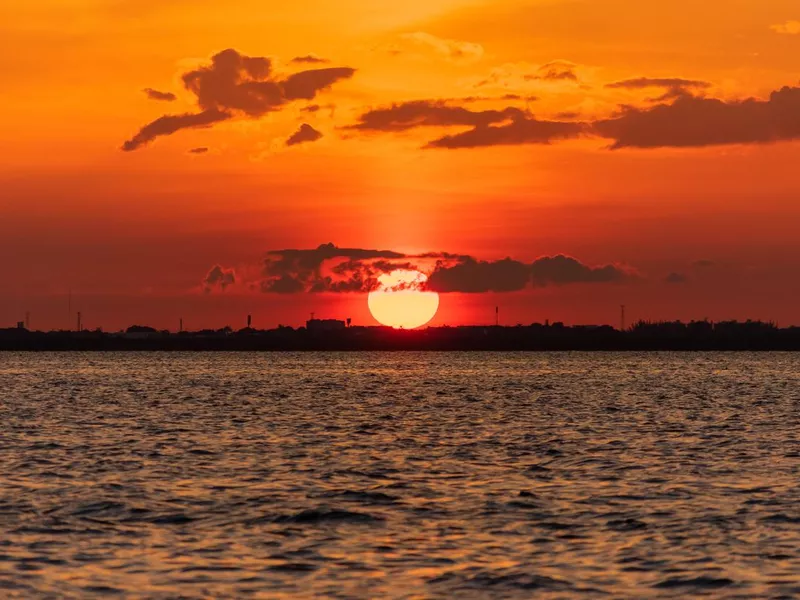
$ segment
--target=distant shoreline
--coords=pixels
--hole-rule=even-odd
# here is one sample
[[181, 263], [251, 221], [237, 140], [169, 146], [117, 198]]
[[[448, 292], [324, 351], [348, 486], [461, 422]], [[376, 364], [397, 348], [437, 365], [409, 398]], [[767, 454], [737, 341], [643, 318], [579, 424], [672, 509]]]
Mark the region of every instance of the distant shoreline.
[[440, 327], [406, 331], [380, 327], [344, 327], [330, 330], [282, 327], [270, 330], [246, 329], [235, 331], [229, 329], [174, 333], [136, 325], [123, 332], [81, 331], [32, 332], [22, 328], [0, 330], [0, 351], [153, 351], [176, 352], [235, 351], [496, 351], [615, 351], [800, 351], [800, 327], [779, 328], [772, 324], [756, 322], [696, 323], [640, 323], [623, 332], [608, 326], [565, 326], [561, 324], [508, 327], [486, 326]]

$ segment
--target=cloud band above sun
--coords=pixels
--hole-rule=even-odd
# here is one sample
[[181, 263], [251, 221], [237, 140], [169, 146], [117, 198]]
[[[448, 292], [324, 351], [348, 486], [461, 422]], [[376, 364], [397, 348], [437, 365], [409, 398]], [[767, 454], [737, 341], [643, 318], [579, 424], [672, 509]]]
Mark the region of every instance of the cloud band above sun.
[[[636, 270], [623, 265], [606, 265], [592, 266], [565, 255], [544, 256], [530, 262], [507, 258], [500, 260], [481, 260], [472, 256], [439, 252], [411, 255], [390, 250], [378, 250], [354, 248], [340, 248], [329, 242], [313, 249], [290, 249], [270, 251], [260, 266], [258, 275], [246, 284], [251, 288], [270, 294], [321, 293], [366, 293], [379, 289], [381, 275], [399, 270], [408, 270], [426, 273], [427, 279], [419, 290], [443, 293], [459, 293], [514, 292], [536, 287], [579, 284], [617, 283], [636, 279]], [[216, 266], [209, 271], [203, 282], [205, 289], [222, 289], [238, 281], [234, 270]]]

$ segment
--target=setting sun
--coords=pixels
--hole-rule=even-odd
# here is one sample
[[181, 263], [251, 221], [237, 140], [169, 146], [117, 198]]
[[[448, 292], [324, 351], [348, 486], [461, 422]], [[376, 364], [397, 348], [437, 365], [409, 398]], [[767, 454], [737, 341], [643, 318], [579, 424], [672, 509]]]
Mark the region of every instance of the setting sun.
[[368, 306], [373, 317], [382, 325], [405, 329], [414, 329], [422, 326], [429, 322], [435, 316], [439, 306], [439, 295], [435, 292], [423, 291], [424, 285], [427, 281], [427, 276], [419, 271], [409, 270], [397, 270], [379, 277], [380, 288], [368, 294]]

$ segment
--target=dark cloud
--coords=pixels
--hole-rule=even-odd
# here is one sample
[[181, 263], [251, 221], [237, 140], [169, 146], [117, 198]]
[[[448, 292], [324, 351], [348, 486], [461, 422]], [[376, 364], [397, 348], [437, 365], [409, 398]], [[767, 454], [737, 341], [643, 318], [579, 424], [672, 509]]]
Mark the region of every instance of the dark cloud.
[[311, 54], [303, 56], [298, 56], [292, 59], [291, 62], [297, 64], [323, 64], [331, 62], [327, 59], [318, 57], [314, 55]]
[[692, 263], [692, 266], [698, 268], [709, 268], [715, 266], [715, 262], [710, 260], [705, 259], [701, 259]]
[[550, 285], [563, 285], [579, 283], [601, 283], [622, 281], [631, 277], [630, 273], [616, 266], [608, 265], [597, 267], [588, 266], [573, 258], [562, 255], [542, 257], [530, 264], [508, 258], [497, 261], [480, 261], [472, 257], [460, 257], [454, 262], [440, 260], [429, 278], [428, 285], [429, 289], [443, 293], [454, 292], [468, 293], [507, 292], [519, 291], [531, 286], [542, 287]]
[[[340, 248], [331, 243], [326, 243], [314, 249], [288, 249], [272, 251], [267, 254], [262, 270], [263, 280], [260, 284], [262, 291], [274, 293], [295, 293], [299, 291], [317, 292], [328, 291], [342, 291], [342, 287], [353, 286], [355, 281], [361, 281], [363, 287], [358, 289], [368, 291], [367, 277], [363, 276], [364, 261], [386, 261], [405, 258], [404, 254], [391, 251], [353, 248]], [[338, 279], [334, 280], [333, 275], [339, 275]], [[324, 264], [329, 272], [323, 269]]]
[[506, 145], [533, 144], [547, 144], [560, 140], [579, 137], [585, 133], [586, 125], [582, 123], [563, 121], [542, 121], [530, 116], [513, 119], [507, 123], [499, 125], [479, 126], [464, 132], [444, 136], [428, 143], [425, 148], [439, 148], [454, 149]]
[[460, 106], [454, 106], [442, 100], [421, 100], [396, 104], [383, 108], [373, 109], [362, 114], [359, 121], [349, 128], [364, 131], [398, 132], [420, 127], [440, 127], [461, 126], [471, 128], [459, 133], [444, 136], [428, 143], [425, 148], [471, 148], [485, 146], [527, 144], [546, 144], [559, 140], [578, 137], [585, 133], [587, 127], [584, 123], [540, 120], [524, 110], [514, 107], [497, 110], [474, 111]]
[[167, 115], [159, 118], [145, 126], [132, 138], [123, 144], [122, 149], [127, 152], [135, 150], [160, 136], [169, 135], [183, 129], [192, 128], [203, 128], [228, 119], [233, 116], [229, 113], [212, 109], [194, 114], [189, 113], [180, 115]]
[[264, 262], [258, 287], [265, 293], [289, 294], [302, 292], [311, 293], [329, 293], [368, 292], [378, 288], [380, 275], [396, 270], [419, 270], [430, 275], [425, 289], [446, 293], [514, 292], [533, 287], [582, 283], [607, 283], [624, 281], [633, 277], [630, 271], [616, 265], [589, 266], [574, 258], [562, 255], [543, 257], [529, 263], [508, 258], [496, 261], [483, 261], [467, 255], [439, 252], [412, 255], [386, 250], [340, 248], [332, 244], [325, 244], [313, 249], [288, 249], [269, 252]]
[[710, 87], [711, 83], [704, 81], [679, 78], [655, 78], [641, 77], [639, 78], [629, 79], [616, 82], [606, 85], [607, 88], [616, 89], [642, 89], [654, 87], [661, 87], [672, 88], [676, 87], [687, 88], [697, 88], [701, 89]]
[[560, 81], [578, 82], [578, 77], [575, 71], [577, 65], [567, 61], [553, 61], [538, 68], [537, 73], [525, 75], [524, 79], [528, 81], [532, 81], [536, 80], [553, 82]]
[[235, 271], [232, 269], [226, 269], [217, 264], [209, 271], [203, 281], [203, 285], [206, 292], [210, 292], [215, 289], [218, 288], [224, 291], [229, 285], [233, 285], [236, 281]]
[[191, 154], [204, 154], [208, 152], [210, 148], [206, 147], [195, 147], [197, 148], [193, 148], [188, 151]]
[[705, 81], [680, 78], [652, 78], [642, 77], [620, 81], [606, 85], [607, 88], [614, 89], [625, 89], [634, 90], [652, 88], [665, 88], [664, 93], [656, 98], [651, 98], [650, 101], [662, 102], [675, 99], [686, 96], [691, 96], [695, 90], [703, 90], [711, 87], [711, 83]]
[[312, 100], [321, 91], [329, 88], [337, 81], [350, 78], [355, 73], [355, 69], [344, 67], [334, 67], [304, 71], [291, 75], [281, 83], [282, 90], [286, 100]]
[[300, 110], [304, 112], [315, 113], [322, 109], [321, 105], [316, 104], [312, 104], [301, 108]]
[[705, 81], [677, 78], [639, 78], [612, 83], [609, 87], [636, 89], [663, 87], [666, 92], [652, 104], [644, 106], [622, 106], [616, 114], [608, 118], [581, 122], [579, 113], [563, 112], [550, 119], [538, 119], [530, 111], [515, 107], [487, 110], [472, 110], [461, 105], [484, 97], [411, 101], [365, 111], [350, 129], [365, 131], [400, 132], [416, 128], [464, 127], [464, 131], [442, 136], [427, 143], [424, 147], [456, 149], [503, 145], [546, 144], [561, 140], [590, 136], [612, 140], [611, 148], [699, 147], [716, 145], [766, 143], [800, 139], [800, 87], [785, 87], [771, 93], [768, 99], [722, 100], [693, 93], [710, 85]]
[[122, 147], [126, 150], [134, 150], [159, 136], [171, 134], [183, 128], [210, 124], [233, 117], [257, 118], [282, 108], [288, 103], [299, 100], [311, 100], [338, 81], [352, 77], [356, 70], [350, 68], [338, 67], [307, 70], [292, 74], [285, 78], [278, 78], [273, 73], [270, 59], [263, 57], [247, 57], [232, 49], [227, 49], [213, 56], [210, 64], [185, 73], [182, 79], [187, 90], [194, 94], [201, 113], [162, 117], [143, 127], [141, 131]]
[[511, 93], [506, 93], [498, 99], [508, 101], [523, 100], [527, 102], [531, 102], [538, 101], [540, 97], [533, 95], [528, 95], [524, 96], [519, 94]]
[[510, 119], [522, 117], [525, 113], [518, 108], [510, 107], [499, 111], [495, 110], [473, 111], [463, 107], [448, 105], [446, 101], [420, 100], [394, 104], [388, 107], [369, 110], [360, 116], [359, 122], [348, 128], [366, 131], [398, 132], [420, 127], [469, 126], [474, 127], [504, 122]]
[[146, 88], [142, 91], [152, 100], [165, 101], [174, 101], [178, 98], [174, 93], [168, 92], [163, 92], [150, 88]]
[[750, 99], [731, 101], [687, 95], [680, 96], [672, 104], [660, 104], [646, 108], [626, 107], [615, 118], [594, 122], [594, 133], [613, 140], [612, 148], [696, 147], [731, 144], [766, 143], [800, 138], [800, 88], [785, 87], [772, 93], [768, 100]]
[[664, 279], [665, 282], [671, 284], [682, 284], [687, 282], [688, 278], [685, 274], [674, 272], [668, 274]]
[[552, 257], [545, 257], [535, 260], [531, 267], [532, 279], [535, 285], [544, 286], [551, 284], [561, 285], [575, 283], [593, 283], [616, 282], [632, 277], [630, 272], [613, 265], [608, 265], [597, 267], [591, 267], [584, 264], [574, 258], [562, 255], [557, 255]]
[[287, 146], [291, 146], [304, 143], [316, 141], [323, 137], [323, 134], [318, 131], [311, 126], [305, 123], [303, 123], [298, 130], [287, 139], [286, 144]]
[[522, 290], [529, 285], [531, 279], [530, 266], [509, 258], [499, 261], [492, 262], [480, 261], [469, 256], [453, 264], [440, 262], [431, 274], [428, 281], [428, 288], [434, 291], [445, 293], [453, 292], [472, 293], [497, 292], [509, 292]]
[[260, 284], [261, 291], [265, 293], [290, 294], [304, 292], [307, 285], [296, 277], [288, 274], [285, 274], [280, 276], [263, 280]]

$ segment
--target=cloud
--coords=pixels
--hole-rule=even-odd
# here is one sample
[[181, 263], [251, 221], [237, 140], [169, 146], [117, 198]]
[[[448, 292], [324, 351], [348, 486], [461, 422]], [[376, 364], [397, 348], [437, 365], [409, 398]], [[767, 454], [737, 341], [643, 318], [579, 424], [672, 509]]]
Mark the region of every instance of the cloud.
[[324, 135], [306, 123], [303, 123], [298, 130], [287, 139], [286, 144], [287, 146], [291, 146], [304, 143], [317, 141]]
[[196, 114], [189, 113], [180, 115], [167, 115], [159, 118], [141, 128], [135, 136], [123, 144], [122, 150], [127, 152], [135, 150], [160, 136], [169, 135], [183, 129], [192, 128], [204, 128], [233, 117], [230, 113], [217, 110], [207, 110]]
[[456, 149], [508, 145], [533, 144], [549, 144], [555, 141], [580, 137], [586, 130], [586, 125], [578, 122], [539, 120], [531, 116], [523, 116], [512, 119], [509, 123], [498, 125], [488, 125], [478, 126], [464, 132], [444, 136], [428, 143], [425, 148], [435, 148]]
[[671, 284], [682, 284], [688, 282], [688, 278], [685, 274], [674, 272], [672, 272], [664, 278], [664, 282]]
[[173, 93], [169, 92], [163, 92], [150, 88], [146, 88], [142, 91], [152, 100], [165, 101], [169, 101], [169, 102], [177, 100], [177, 96]]
[[[414, 32], [399, 35], [399, 40], [404, 43], [413, 46], [432, 50], [437, 54], [449, 60], [456, 62], [474, 62], [482, 58], [484, 54], [484, 49], [480, 44], [457, 40], [441, 38], [424, 32]], [[404, 50], [400, 47], [393, 47], [392, 52], [396, 54], [402, 54]]]
[[490, 262], [480, 261], [471, 257], [467, 257], [453, 264], [441, 261], [429, 277], [428, 286], [431, 290], [444, 293], [459, 292], [465, 293], [510, 292], [522, 290], [529, 285], [531, 279], [530, 266], [508, 258], [500, 261]]
[[[702, 89], [709, 85], [703, 81], [674, 78], [656, 79], [640, 78], [613, 83], [613, 87], [635, 89], [658, 86], [672, 86], [657, 104], [642, 106], [622, 105], [617, 113], [607, 118], [579, 121], [577, 112], [564, 112], [551, 119], [539, 119], [528, 110], [510, 106], [502, 109], [474, 110], [455, 104], [456, 100], [422, 100], [405, 102], [368, 110], [349, 129], [371, 132], [401, 132], [417, 128], [464, 127], [464, 131], [443, 135], [428, 142], [423, 148], [462, 149], [505, 145], [548, 144], [558, 141], [583, 137], [597, 137], [611, 140], [610, 149], [671, 147], [682, 148], [732, 144], [767, 143], [800, 139], [800, 87], [785, 87], [771, 93], [768, 99], [749, 98], [740, 100], [729, 100], [693, 95], [690, 88]], [[470, 99], [459, 99], [463, 103]]]
[[428, 143], [425, 148], [471, 148], [485, 146], [540, 143], [546, 144], [556, 140], [579, 137], [587, 128], [583, 123], [539, 120], [526, 111], [515, 107], [508, 107], [504, 109], [475, 111], [459, 106], [448, 105], [445, 101], [423, 100], [395, 104], [385, 108], [373, 109], [362, 114], [358, 122], [348, 128], [364, 131], [398, 132], [421, 127], [445, 127], [460, 126], [470, 128], [457, 134], [443, 136]]
[[204, 154], [208, 152], [210, 148], [206, 147], [195, 147], [197, 148], [193, 148], [188, 151], [191, 154]]
[[224, 291], [228, 286], [233, 285], [236, 281], [235, 271], [232, 269], [226, 269], [217, 264], [209, 271], [203, 281], [204, 291], [210, 292], [217, 288], [218, 288]]
[[544, 257], [534, 261], [531, 267], [533, 283], [542, 286], [551, 284], [562, 285], [574, 283], [593, 283], [616, 282], [632, 278], [633, 274], [631, 270], [612, 265], [593, 267], [587, 266], [576, 259], [565, 255], [559, 255], [551, 257]]
[[701, 259], [692, 263], [692, 266], [698, 268], [710, 268], [715, 266], [716, 262], [706, 259]]
[[333, 67], [304, 71], [291, 75], [280, 84], [286, 101], [299, 100], [313, 100], [320, 91], [327, 89], [340, 80], [350, 78], [355, 73], [354, 69], [346, 67]]
[[508, 258], [496, 261], [484, 261], [470, 256], [444, 252], [436, 252], [413, 255], [387, 250], [340, 248], [329, 242], [314, 249], [288, 249], [269, 252], [262, 266], [260, 279], [255, 286], [265, 293], [285, 294], [304, 293], [365, 293], [378, 288], [380, 275], [396, 270], [418, 270], [429, 275], [425, 289], [445, 293], [515, 292], [530, 288], [554, 285], [612, 283], [633, 279], [636, 275], [630, 269], [614, 265], [589, 266], [574, 258], [562, 255], [546, 256], [529, 263]]
[[480, 261], [472, 257], [462, 257], [453, 264], [442, 262], [438, 263], [436, 268], [429, 276], [428, 287], [432, 290], [444, 293], [457, 292], [465, 293], [508, 292], [520, 291], [532, 286], [539, 287], [580, 283], [600, 283], [622, 281], [631, 277], [630, 272], [615, 266], [590, 267], [571, 257], [559, 255], [550, 257], [542, 257], [530, 264], [508, 258], [497, 261]]
[[535, 80], [553, 82], [563, 81], [578, 82], [578, 77], [576, 73], [577, 64], [568, 61], [559, 60], [552, 61], [541, 66], [537, 69], [535, 73], [525, 75], [524, 79], [528, 81], [533, 81]]
[[182, 78], [185, 88], [195, 96], [200, 112], [195, 114], [176, 115], [166, 115], [145, 126], [130, 140], [123, 145], [123, 150], [134, 150], [160, 136], [171, 134], [188, 127], [207, 126], [220, 121], [236, 117], [255, 119], [268, 113], [280, 110], [287, 104], [297, 100], [311, 100], [338, 81], [352, 77], [356, 70], [346, 67], [337, 67], [306, 70], [281, 78], [273, 73], [270, 58], [244, 56], [231, 48], [212, 56], [211, 64], [185, 73]]
[[441, 100], [420, 100], [394, 104], [388, 107], [369, 110], [360, 116], [359, 122], [348, 128], [366, 131], [398, 132], [420, 127], [470, 126], [474, 127], [503, 122], [514, 117], [521, 117], [524, 113], [520, 108], [510, 107], [500, 111], [496, 110], [473, 111], [459, 106], [452, 106]]
[[500, 88], [515, 91], [534, 89], [546, 89], [562, 91], [566, 83], [571, 88], [580, 83], [581, 73], [586, 67], [566, 60], [555, 60], [542, 64], [533, 64], [526, 62], [512, 62], [499, 65], [491, 69], [487, 76], [477, 79], [473, 85], [476, 89], [485, 87]]
[[654, 87], [663, 87], [670, 88], [674, 87], [693, 88], [707, 88], [711, 86], [709, 82], [698, 80], [694, 80], [679, 78], [655, 78], [641, 77], [614, 82], [606, 85], [607, 88], [614, 89], [640, 89]]
[[712, 98], [687, 95], [678, 97], [672, 104], [660, 104], [645, 108], [625, 107], [617, 116], [593, 123], [593, 130], [596, 135], [613, 140], [612, 148], [700, 147], [715, 145], [761, 143], [800, 139], [800, 88], [785, 87], [772, 93], [768, 100], [750, 99], [728, 101]]
[[298, 56], [293, 58], [290, 62], [297, 64], [323, 64], [331, 62], [327, 59], [318, 57], [312, 54], [308, 54], [310, 55]]
[[[340, 248], [331, 243], [321, 245], [314, 249], [289, 249], [270, 251], [263, 264], [262, 273], [263, 278], [259, 285], [262, 292], [284, 294], [302, 291], [313, 292], [336, 291], [369, 291], [373, 285], [377, 285], [377, 279], [370, 281], [368, 273], [364, 273], [365, 261], [384, 261], [380, 264], [387, 265], [386, 261], [405, 258], [404, 254], [392, 251], [351, 248]], [[350, 263], [354, 268], [341, 267]], [[324, 264], [328, 269], [323, 269]]]
[[676, 99], [685, 96], [691, 96], [693, 90], [703, 90], [711, 87], [711, 83], [705, 81], [680, 78], [655, 78], [642, 77], [624, 80], [608, 84], [604, 87], [611, 89], [620, 89], [635, 90], [651, 88], [665, 88], [665, 92], [660, 96], [650, 100], [660, 102]]
[[773, 25], [769, 28], [779, 34], [790, 35], [800, 35], [800, 21], [791, 20], [781, 24]]

